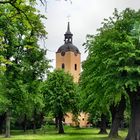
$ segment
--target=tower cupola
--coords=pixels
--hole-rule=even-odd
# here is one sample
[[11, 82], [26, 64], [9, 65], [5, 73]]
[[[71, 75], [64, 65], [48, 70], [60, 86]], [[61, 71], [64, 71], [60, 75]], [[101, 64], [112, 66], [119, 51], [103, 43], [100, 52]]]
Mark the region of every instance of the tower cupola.
[[66, 52], [70, 52], [69, 51], [76, 53], [74, 54], [80, 54], [80, 53], [77, 47], [73, 45], [73, 35], [70, 30], [70, 22], [68, 22], [66, 34], [65, 32], [64, 37], [64, 44], [61, 46], [59, 48], [56, 53], [59, 53], [64, 52], [62, 53]]
[[68, 22], [67, 30], [65, 34], [64, 33], [65, 39], [64, 40], [66, 44], [68, 43], [72, 43], [72, 37], [73, 35], [70, 31], [70, 23]]

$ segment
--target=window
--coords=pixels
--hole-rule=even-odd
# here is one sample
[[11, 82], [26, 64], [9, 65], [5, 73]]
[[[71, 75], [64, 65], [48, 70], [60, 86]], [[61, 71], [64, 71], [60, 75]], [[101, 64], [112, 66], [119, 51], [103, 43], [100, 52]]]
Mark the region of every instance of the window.
[[75, 64], [75, 70], [77, 70], [77, 64]]
[[65, 64], [63, 62], [62, 67], [63, 70], [65, 68]]

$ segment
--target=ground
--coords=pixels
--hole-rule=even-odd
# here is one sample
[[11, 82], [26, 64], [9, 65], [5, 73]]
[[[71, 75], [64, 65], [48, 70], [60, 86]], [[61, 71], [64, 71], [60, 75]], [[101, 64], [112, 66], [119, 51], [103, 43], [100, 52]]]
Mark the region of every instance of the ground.
[[[75, 129], [77, 128], [66, 127], [65, 130], [65, 134], [63, 135], [57, 134], [57, 131], [51, 128], [47, 129], [45, 133], [41, 131], [39, 131], [38, 129], [37, 134], [32, 134], [32, 131], [29, 131], [25, 133], [21, 131], [13, 131], [11, 132], [12, 134], [11, 138], [7, 139], [10, 140], [110, 140], [107, 137], [107, 135], [100, 135], [98, 134], [99, 130], [95, 128], [77, 129], [79, 128]], [[121, 136], [122, 137], [118, 139], [118, 138], [115, 140], [124, 140], [124, 136], [125, 137], [127, 133], [124, 129], [123, 131], [120, 131], [119, 133]], [[0, 140], [8, 140], [1, 135], [0, 138]]]

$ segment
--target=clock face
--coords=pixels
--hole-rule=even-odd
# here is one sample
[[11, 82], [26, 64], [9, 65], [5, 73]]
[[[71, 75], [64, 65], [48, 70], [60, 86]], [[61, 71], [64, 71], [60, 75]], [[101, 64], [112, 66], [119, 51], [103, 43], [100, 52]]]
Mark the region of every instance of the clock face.
[[77, 55], [76, 51], [75, 53], [74, 53], [76, 57]]
[[63, 50], [61, 53], [61, 56], [64, 56], [65, 54], [65, 52]]

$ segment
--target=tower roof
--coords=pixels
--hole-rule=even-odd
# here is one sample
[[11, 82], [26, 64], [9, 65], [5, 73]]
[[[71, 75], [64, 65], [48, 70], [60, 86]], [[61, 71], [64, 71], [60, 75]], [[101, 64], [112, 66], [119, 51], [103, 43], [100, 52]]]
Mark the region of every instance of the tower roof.
[[73, 45], [72, 40], [73, 38], [72, 37], [73, 35], [70, 30], [70, 24], [68, 21], [67, 30], [65, 34], [64, 35], [65, 40], [64, 38], [64, 44], [61, 46], [59, 48], [56, 53], [66, 52], [70, 51], [75, 53], [76, 54], [80, 54], [80, 53], [77, 47]]
[[70, 43], [66, 43], [68, 44], [65, 44], [59, 47], [59, 50], [58, 48], [57, 53], [66, 52], [70, 51], [75, 53], [76, 54], [80, 54], [80, 53], [77, 47]]

